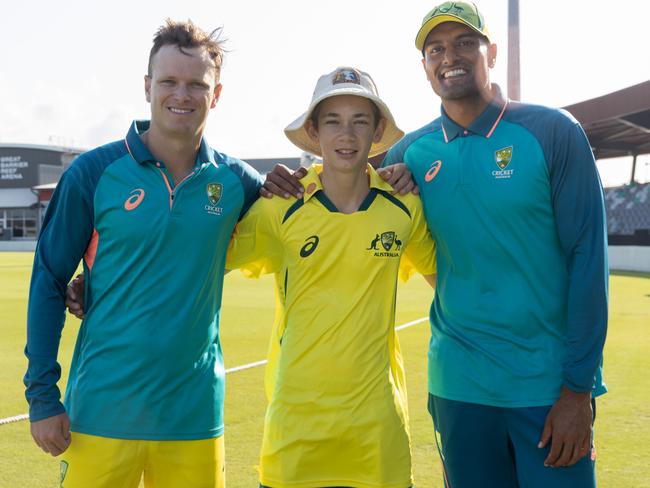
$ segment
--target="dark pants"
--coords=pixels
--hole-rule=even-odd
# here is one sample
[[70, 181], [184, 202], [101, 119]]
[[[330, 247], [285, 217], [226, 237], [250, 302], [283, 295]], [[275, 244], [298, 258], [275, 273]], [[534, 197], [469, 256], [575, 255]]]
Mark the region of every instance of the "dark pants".
[[[596, 487], [595, 470], [595, 451], [592, 446], [591, 456], [586, 455], [571, 467], [549, 468], [544, 466], [544, 460], [550, 451], [550, 442], [542, 449], [537, 447], [550, 406], [517, 408], [495, 407], [449, 400], [429, 395], [428, 407], [434, 423], [436, 440], [442, 461], [447, 488], [592, 488]], [[595, 418], [595, 402], [593, 402], [594, 414]]]

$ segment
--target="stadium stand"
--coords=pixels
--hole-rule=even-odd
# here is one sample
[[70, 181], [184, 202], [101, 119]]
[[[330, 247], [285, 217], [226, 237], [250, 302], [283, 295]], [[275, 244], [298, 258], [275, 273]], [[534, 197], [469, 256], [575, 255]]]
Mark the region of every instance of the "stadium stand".
[[609, 240], [609, 245], [650, 245], [650, 183], [640, 184], [634, 183], [626, 186], [605, 189], [605, 202]]

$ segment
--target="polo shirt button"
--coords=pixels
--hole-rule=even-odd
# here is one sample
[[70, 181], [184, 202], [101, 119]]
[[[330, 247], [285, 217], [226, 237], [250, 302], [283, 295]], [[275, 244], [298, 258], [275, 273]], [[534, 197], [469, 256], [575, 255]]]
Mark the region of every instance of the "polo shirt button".
[[158, 167], [160, 167], [161, 166], [159, 162], [157, 162], [156, 165]]
[[468, 131], [466, 130], [465, 129], [463, 134], [465, 135], [468, 135]]

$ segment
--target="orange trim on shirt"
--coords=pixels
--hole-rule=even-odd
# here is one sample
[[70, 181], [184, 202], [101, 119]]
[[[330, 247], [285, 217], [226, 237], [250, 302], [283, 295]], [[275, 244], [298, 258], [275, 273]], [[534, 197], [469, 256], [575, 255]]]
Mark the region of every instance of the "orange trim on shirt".
[[93, 267], [97, 251], [99, 235], [95, 228], [85, 252], [84, 256], [84, 260], [90, 272], [92, 268]]
[[445, 142], [446, 143], [448, 143], [449, 142], [446, 131], [444, 127], [444, 124], [441, 123], [441, 126]]
[[176, 186], [176, 187], [180, 186], [183, 182], [189, 178], [194, 175], [194, 171], [192, 171], [181, 180]]
[[170, 210], [171, 210], [173, 203], [173, 191], [165, 174], [163, 170], [159, 167], [157, 167], [157, 168], [161, 174], [164, 180], [169, 193], [169, 202]]
[[137, 162], [136, 158], [134, 157], [133, 153], [132, 153], [128, 143], [128, 141], [125, 137], [124, 141], [126, 148], [132, 158]]
[[488, 134], [487, 134], [486, 138], [490, 138], [493, 132], [500, 121], [505, 111], [508, 104], [508, 100], [506, 100], [501, 111], [499, 115]]

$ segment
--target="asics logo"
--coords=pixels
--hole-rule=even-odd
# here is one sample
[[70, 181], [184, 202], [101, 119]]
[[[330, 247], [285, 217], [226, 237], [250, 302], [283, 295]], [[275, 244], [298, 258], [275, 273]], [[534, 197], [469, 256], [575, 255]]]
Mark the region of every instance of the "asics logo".
[[309, 237], [305, 240], [306, 244], [300, 249], [300, 256], [305, 258], [312, 254], [315, 250], [318, 245], [319, 241], [319, 237], [315, 235]]
[[433, 180], [437, 174], [440, 169], [442, 164], [442, 160], [436, 160], [427, 171], [424, 178], [427, 183]]
[[138, 207], [144, 198], [145, 194], [144, 190], [140, 188], [131, 191], [131, 196], [125, 201], [124, 206], [125, 210], [131, 211]]

